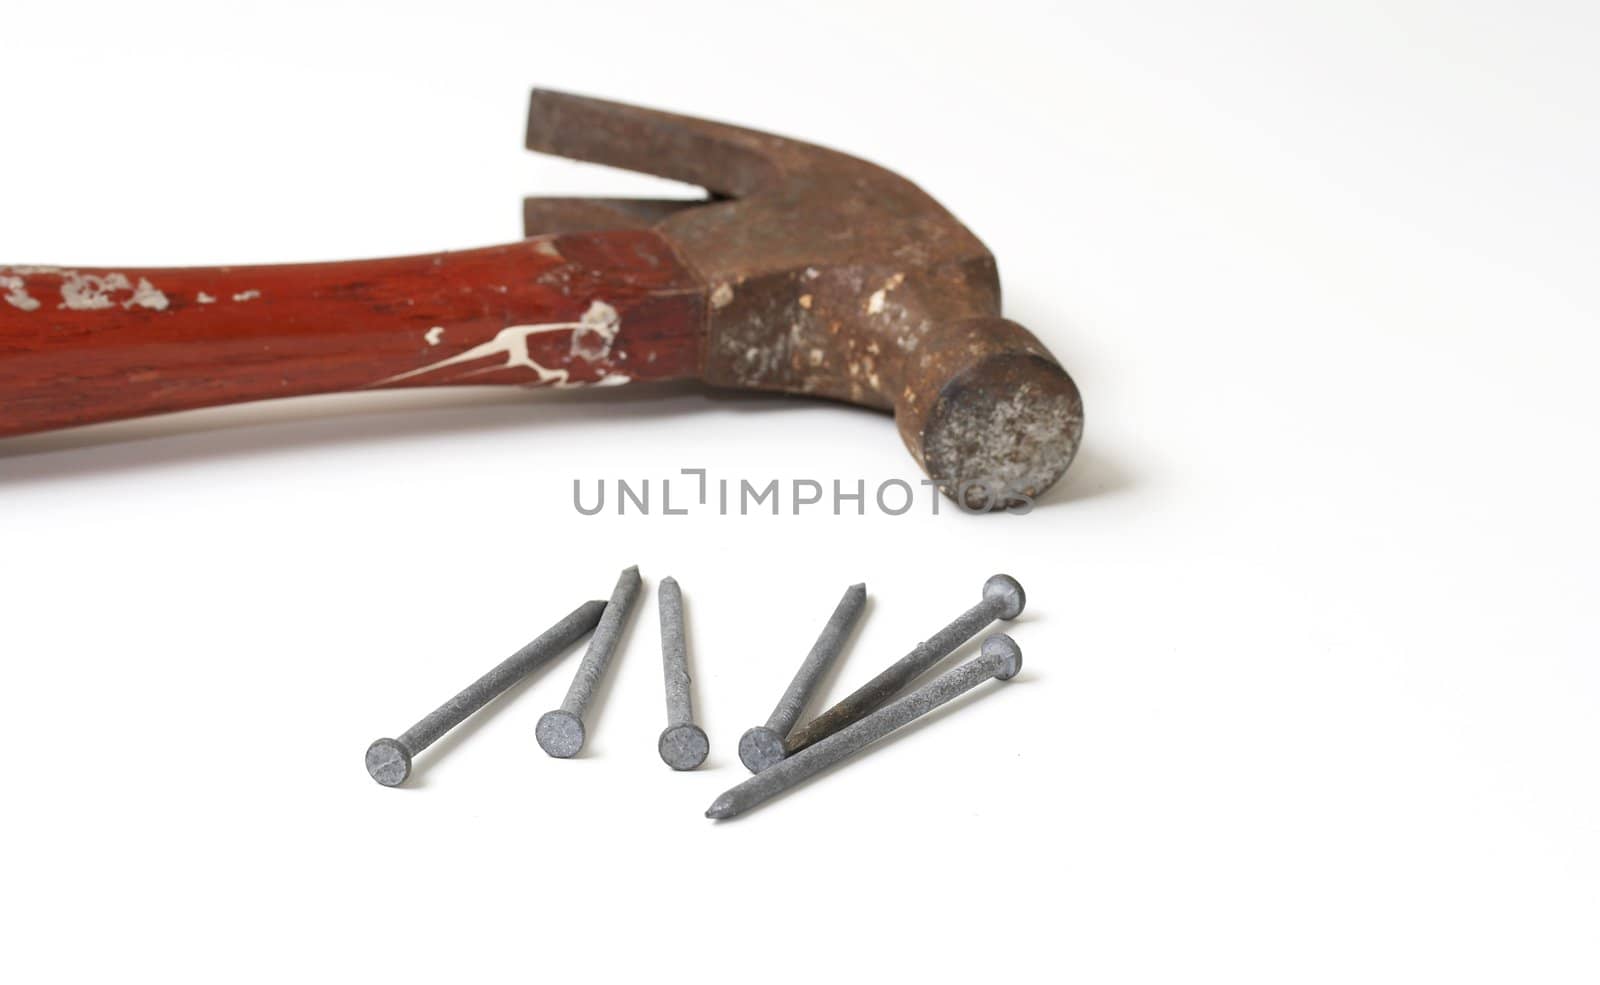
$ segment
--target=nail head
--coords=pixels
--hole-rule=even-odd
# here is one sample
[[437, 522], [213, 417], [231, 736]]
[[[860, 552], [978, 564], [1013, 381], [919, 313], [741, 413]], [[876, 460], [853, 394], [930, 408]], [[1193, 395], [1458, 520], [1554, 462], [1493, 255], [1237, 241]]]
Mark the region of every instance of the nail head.
[[997, 617], [1004, 620], [1014, 620], [1025, 609], [1026, 595], [1021, 585], [1017, 580], [1006, 574], [998, 574], [989, 578], [985, 583], [983, 590], [984, 600], [999, 600], [1004, 602], [1004, 607]]
[[758, 726], [749, 729], [741, 736], [738, 749], [741, 762], [753, 773], [759, 773], [785, 758], [784, 737], [774, 730], [765, 726]]
[[581, 751], [586, 737], [583, 721], [576, 715], [560, 709], [545, 713], [536, 725], [536, 739], [541, 748], [551, 756], [557, 758], [571, 758]]
[[989, 658], [999, 657], [1003, 660], [995, 676], [1000, 680], [1008, 680], [1013, 677], [1020, 671], [1022, 664], [1022, 652], [1018, 644], [1007, 634], [997, 633], [985, 638], [981, 645], [981, 655]]
[[694, 724], [677, 724], [669, 727], [662, 732], [658, 741], [658, 750], [663, 760], [674, 770], [684, 771], [696, 769], [705, 761], [709, 752], [709, 741], [703, 730]]
[[411, 757], [408, 751], [394, 738], [380, 738], [370, 745], [365, 755], [365, 765], [372, 778], [381, 785], [393, 787], [403, 784], [411, 773]]

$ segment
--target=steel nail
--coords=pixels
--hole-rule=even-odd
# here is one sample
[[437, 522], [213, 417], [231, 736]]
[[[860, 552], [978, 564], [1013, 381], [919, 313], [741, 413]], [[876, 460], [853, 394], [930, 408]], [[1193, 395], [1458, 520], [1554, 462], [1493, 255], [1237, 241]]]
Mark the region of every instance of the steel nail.
[[694, 723], [683, 617], [683, 605], [680, 587], [674, 578], [666, 577], [659, 585], [659, 607], [668, 725], [658, 738], [658, 752], [665, 763], [676, 771], [694, 770], [706, 760], [709, 750], [709, 742], [703, 730]]
[[865, 583], [859, 583], [848, 588], [765, 725], [748, 729], [739, 741], [739, 756], [744, 765], [754, 774], [784, 759], [785, 742], [822, 676], [837, 658], [852, 628], [862, 612], [866, 598]]
[[981, 601], [854, 692], [789, 736], [784, 745], [784, 755], [793, 755], [860, 719], [885, 704], [911, 682], [997, 619], [1012, 620], [1024, 610], [1026, 599], [1022, 585], [1009, 575], [995, 574], [984, 583]]
[[581, 751], [586, 739], [583, 716], [618, 644], [624, 623], [639, 593], [641, 582], [637, 566], [631, 566], [621, 573], [567, 694], [560, 708], [544, 714], [536, 725], [536, 738], [541, 748], [554, 758], [569, 758]]
[[1006, 634], [994, 634], [983, 640], [980, 655], [880, 709], [723, 793], [706, 811], [707, 818], [720, 819], [734, 817], [761, 804], [859, 751], [865, 746], [991, 679], [1008, 680], [1020, 670], [1023, 655], [1015, 642]]
[[453, 728], [595, 627], [601, 619], [606, 603], [597, 600], [584, 603], [528, 644], [396, 738], [381, 738], [370, 744], [365, 757], [366, 768], [374, 780], [384, 786], [399, 786], [411, 775], [412, 759]]

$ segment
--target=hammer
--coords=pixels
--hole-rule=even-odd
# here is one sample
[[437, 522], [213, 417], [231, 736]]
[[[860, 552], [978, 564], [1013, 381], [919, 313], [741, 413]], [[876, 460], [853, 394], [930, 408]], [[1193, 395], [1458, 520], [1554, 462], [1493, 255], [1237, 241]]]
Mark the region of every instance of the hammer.
[[315, 264], [157, 269], [0, 266], [0, 437], [144, 415], [288, 396], [406, 387], [497, 384], [571, 387], [692, 378], [715, 386], [810, 395], [893, 412], [902, 438], [920, 465], [943, 491], [971, 509], [997, 509], [1042, 494], [1070, 466], [1082, 433], [1082, 399], [1068, 374], [1031, 333], [1001, 316], [996, 261], [980, 241], [938, 203], [903, 177], [842, 153], [752, 130], [559, 92], [534, 90], [527, 127], [528, 149], [648, 173], [704, 187], [709, 197], [696, 200], [531, 198], [524, 201], [525, 240], [508, 245], [414, 257]]

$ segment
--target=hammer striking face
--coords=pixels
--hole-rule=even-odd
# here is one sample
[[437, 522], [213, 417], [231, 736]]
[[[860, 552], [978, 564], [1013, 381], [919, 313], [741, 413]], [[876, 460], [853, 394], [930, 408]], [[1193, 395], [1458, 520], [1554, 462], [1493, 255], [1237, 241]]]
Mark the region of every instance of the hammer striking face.
[[635, 381], [696, 378], [717, 386], [807, 394], [893, 411], [904, 442], [928, 474], [971, 508], [1004, 507], [1015, 495], [1038, 496], [1061, 476], [1074, 456], [1083, 427], [1081, 397], [1060, 364], [1023, 327], [1002, 318], [996, 262], [979, 240], [924, 192], [893, 173], [840, 153], [759, 132], [562, 93], [534, 91], [527, 128], [530, 149], [658, 175], [705, 187], [712, 197], [693, 201], [534, 198], [525, 201], [526, 240], [506, 246], [398, 259], [321, 264], [140, 270], [0, 265], [0, 437], [161, 412], [286, 396], [383, 388], [474, 384], [615, 385]]

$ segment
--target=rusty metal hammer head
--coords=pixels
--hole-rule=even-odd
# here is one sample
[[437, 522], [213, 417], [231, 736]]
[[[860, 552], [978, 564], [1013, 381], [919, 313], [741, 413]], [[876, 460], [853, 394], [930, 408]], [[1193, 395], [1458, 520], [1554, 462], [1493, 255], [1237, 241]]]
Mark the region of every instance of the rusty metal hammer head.
[[531, 101], [527, 145], [533, 150], [652, 174], [705, 187], [712, 198], [690, 202], [534, 198], [524, 204], [528, 235], [650, 225], [668, 239], [706, 287], [703, 379], [715, 385], [827, 397], [893, 412], [905, 443], [930, 477], [969, 508], [998, 508], [1043, 493], [1072, 463], [1082, 431], [1082, 401], [1070, 376], [1031, 333], [1000, 315], [1000, 287], [994, 258], [979, 240], [938, 203], [907, 180], [873, 164], [824, 148], [734, 126], [538, 89]]

